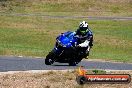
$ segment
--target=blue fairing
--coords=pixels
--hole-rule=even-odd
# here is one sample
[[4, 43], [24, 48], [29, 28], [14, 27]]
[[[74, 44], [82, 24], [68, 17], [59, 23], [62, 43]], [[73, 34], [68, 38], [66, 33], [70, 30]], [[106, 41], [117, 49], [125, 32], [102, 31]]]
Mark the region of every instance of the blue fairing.
[[70, 31], [66, 32], [57, 37], [57, 42], [59, 42], [60, 43], [62, 47], [71, 48], [69, 47], [75, 46], [75, 45], [77, 42], [77, 38], [74, 37], [75, 33]]

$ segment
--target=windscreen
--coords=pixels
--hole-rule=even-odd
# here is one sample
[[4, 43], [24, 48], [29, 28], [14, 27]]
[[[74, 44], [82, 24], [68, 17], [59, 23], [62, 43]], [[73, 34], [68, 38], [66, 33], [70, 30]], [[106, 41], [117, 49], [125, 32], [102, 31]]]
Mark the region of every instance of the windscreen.
[[73, 34], [71, 33], [69, 33], [64, 36], [68, 38], [68, 39], [72, 39], [73, 38]]

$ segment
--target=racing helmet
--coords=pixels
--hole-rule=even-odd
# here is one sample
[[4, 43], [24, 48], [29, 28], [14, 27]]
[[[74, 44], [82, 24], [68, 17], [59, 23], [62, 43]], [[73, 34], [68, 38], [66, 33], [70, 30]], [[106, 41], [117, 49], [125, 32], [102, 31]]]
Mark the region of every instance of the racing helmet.
[[79, 32], [83, 35], [85, 35], [88, 31], [88, 23], [86, 21], [82, 21], [81, 23], [80, 21], [79, 28]]

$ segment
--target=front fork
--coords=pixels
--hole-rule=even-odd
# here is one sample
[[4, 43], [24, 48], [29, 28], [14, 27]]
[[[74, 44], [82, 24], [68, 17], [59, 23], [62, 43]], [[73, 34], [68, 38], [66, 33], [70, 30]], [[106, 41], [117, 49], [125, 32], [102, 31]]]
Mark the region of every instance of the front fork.
[[63, 54], [64, 50], [60, 50], [56, 47], [53, 48], [55, 49], [53, 49], [57, 56], [61, 56]]

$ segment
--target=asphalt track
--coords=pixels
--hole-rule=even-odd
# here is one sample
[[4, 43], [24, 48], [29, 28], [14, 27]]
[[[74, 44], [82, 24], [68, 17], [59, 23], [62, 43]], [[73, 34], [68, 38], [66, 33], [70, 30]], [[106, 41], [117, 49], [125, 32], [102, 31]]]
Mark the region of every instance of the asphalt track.
[[102, 16], [57, 16], [53, 15], [55, 16], [51, 15], [47, 15], [39, 13], [26, 13], [28, 14], [24, 13], [4, 13], [0, 12], [0, 16], [4, 16], [2, 15], [7, 16], [34, 16], [41, 17], [50, 18], [54, 18], [67, 19], [76, 19], [80, 18], [92, 20], [132, 20], [132, 17], [122, 17], [114, 16], [116, 17]]
[[44, 58], [38, 58], [22, 57], [6, 56], [0, 56], [0, 72], [15, 71], [21, 71], [36, 70], [65, 70], [69, 69], [68, 70], [77, 68], [77, 66], [83, 66], [87, 69], [104, 69], [104, 70], [108, 69], [113, 70], [132, 70], [132, 64], [128, 63], [130, 64], [126, 63], [118, 63], [106, 62], [94, 61], [90, 61], [84, 60], [76, 66], [68, 66], [68, 64], [66, 63], [54, 63], [53, 65], [49, 66], [45, 65], [44, 60]]

